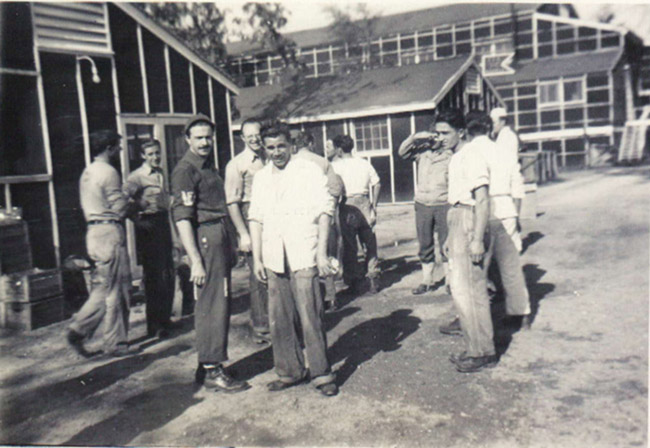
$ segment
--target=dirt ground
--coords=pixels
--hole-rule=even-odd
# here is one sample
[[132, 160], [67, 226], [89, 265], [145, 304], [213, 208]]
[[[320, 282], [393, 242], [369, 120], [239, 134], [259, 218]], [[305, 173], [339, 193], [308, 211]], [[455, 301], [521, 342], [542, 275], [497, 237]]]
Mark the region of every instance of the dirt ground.
[[[64, 341], [65, 322], [24, 334], [4, 332], [0, 341], [1, 444], [232, 446], [577, 447], [647, 446], [649, 220], [650, 216], [650, 167], [562, 173], [561, 179], [538, 189], [538, 218], [524, 223], [525, 251], [522, 259], [534, 310], [533, 328], [527, 332], [495, 326], [500, 362], [496, 368], [472, 374], [457, 373], [447, 358], [462, 349], [462, 339], [440, 335], [437, 328], [451, 317], [451, 298], [442, 292], [416, 297], [409, 293], [419, 280], [412, 206], [381, 207], [378, 229], [385, 289], [375, 296], [343, 297], [344, 308], [326, 315], [331, 358], [342, 393], [326, 399], [307, 384], [278, 393], [267, 392], [265, 384], [274, 379], [271, 348], [261, 348], [252, 341], [248, 323], [245, 270], [236, 271], [230, 346], [231, 368], [254, 386], [242, 394], [227, 395], [193, 387], [195, 360], [193, 321], [187, 316], [173, 338], [163, 341], [145, 340], [143, 306], [133, 308], [130, 338], [144, 349], [140, 355], [120, 360], [83, 360], [70, 351]], [[495, 320], [503, 312], [495, 305]]]

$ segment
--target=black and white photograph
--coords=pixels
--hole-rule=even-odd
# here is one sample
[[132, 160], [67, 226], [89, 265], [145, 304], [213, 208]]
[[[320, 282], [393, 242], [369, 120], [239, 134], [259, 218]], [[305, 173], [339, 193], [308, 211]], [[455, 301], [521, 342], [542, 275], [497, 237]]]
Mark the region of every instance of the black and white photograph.
[[650, 255], [650, 5], [647, 1], [606, 3], [458, 2], [435, 0], [338, 0], [110, 2], [0, 1], [0, 446], [207, 447], [568, 447], [648, 447]]

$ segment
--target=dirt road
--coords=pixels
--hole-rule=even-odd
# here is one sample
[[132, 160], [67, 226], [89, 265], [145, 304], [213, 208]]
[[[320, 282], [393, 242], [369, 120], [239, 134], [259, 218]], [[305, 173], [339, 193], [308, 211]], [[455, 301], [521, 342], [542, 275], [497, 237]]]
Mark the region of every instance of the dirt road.
[[[196, 359], [191, 319], [186, 319], [174, 338], [161, 342], [142, 340], [143, 354], [128, 359], [85, 361], [72, 354], [64, 342], [65, 323], [21, 335], [5, 333], [2, 339], [0, 443], [18, 444], [117, 445], [345, 446], [574, 447], [647, 446], [649, 220], [650, 216], [650, 168], [614, 168], [565, 174], [560, 181], [539, 188], [539, 218], [524, 225], [526, 251], [522, 258], [535, 313], [532, 331], [522, 332], [497, 327], [496, 340], [501, 357], [497, 368], [473, 374], [458, 374], [446, 357], [462, 349], [461, 339], [440, 335], [436, 328], [451, 316], [451, 299], [444, 293], [415, 297], [408, 292], [419, 281], [412, 206], [381, 208], [378, 229], [386, 288], [379, 295], [345, 299], [345, 307], [326, 316], [331, 357], [342, 391], [336, 398], [323, 398], [307, 384], [279, 393], [267, 393], [265, 384], [274, 378], [271, 349], [260, 349], [251, 340], [244, 308], [244, 272], [237, 273], [230, 355], [238, 375], [250, 380], [253, 388], [242, 394], [228, 395], [195, 389], [192, 382]], [[144, 335], [142, 306], [133, 309], [131, 339]]]

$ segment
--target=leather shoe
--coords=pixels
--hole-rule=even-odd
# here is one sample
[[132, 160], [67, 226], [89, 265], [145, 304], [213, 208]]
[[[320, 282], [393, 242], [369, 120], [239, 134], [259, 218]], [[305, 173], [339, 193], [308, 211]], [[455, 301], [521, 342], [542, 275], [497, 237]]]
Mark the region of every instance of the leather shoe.
[[273, 392], [277, 392], [296, 386], [305, 382], [306, 378], [303, 378], [293, 382], [287, 382], [280, 380], [275, 380], [268, 383], [267, 386], [268, 391]]
[[203, 385], [206, 377], [206, 370], [203, 365], [203, 364], [199, 363], [197, 368], [195, 372], [195, 383], [198, 385]]
[[447, 335], [457, 335], [461, 336], [463, 334], [459, 319], [458, 317], [449, 323], [445, 325], [440, 326], [439, 329], [440, 333]]
[[333, 383], [328, 383], [318, 386], [317, 387], [321, 394], [328, 397], [337, 395], [339, 391], [338, 387], [335, 383], [331, 382]]
[[222, 366], [214, 368], [206, 368], [206, 373], [204, 381], [204, 386], [207, 388], [229, 393], [234, 393], [243, 391], [249, 389], [250, 385], [246, 381], [236, 380], [227, 374]]
[[457, 371], [464, 373], [470, 373], [479, 371], [485, 368], [491, 368], [497, 365], [498, 359], [496, 355], [486, 355], [488, 356], [474, 357], [469, 357], [458, 359], [458, 361], [454, 363]]
[[466, 359], [467, 357], [467, 352], [465, 351], [461, 352], [463, 353], [456, 354], [452, 354], [449, 356], [449, 360], [454, 364], [456, 364], [462, 360]]
[[435, 288], [431, 285], [423, 284], [419, 284], [418, 286], [411, 291], [413, 295], [420, 295], [425, 293], [429, 291], [433, 291]]
[[70, 346], [80, 355], [85, 358], [88, 358], [92, 357], [92, 354], [86, 350], [83, 344], [84, 336], [71, 329], [67, 334], [67, 341]]
[[255, 332], [254, 335], [254, 339], [257, 344], [271, 344], [272, 342], [271, 336], [269, 332], [265, 333]]

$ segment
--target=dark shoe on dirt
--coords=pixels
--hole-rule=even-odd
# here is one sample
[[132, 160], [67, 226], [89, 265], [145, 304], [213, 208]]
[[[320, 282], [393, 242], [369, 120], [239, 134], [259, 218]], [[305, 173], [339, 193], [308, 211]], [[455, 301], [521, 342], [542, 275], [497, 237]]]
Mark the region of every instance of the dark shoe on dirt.
[[205, 381], [206, 375], [206, 370], [203, 365], [200, 362], [195, 372], [195, 383], [198, 385], [203, 385]]
[[299, 385], [305, 382], [307, 378], [303, 378], [296, 381], [291, 382], [287, 382], [280, 380], [275, 380], [268, 383], [267, 386], [268, 391], [273, 392], [277, 392]]
[[429, 291], [433, 291], [434, 289], [433, 285], [421, 284], [418, 285], [418, 286], [411, 291], [413, 295], [420, 295], [425, 293]]
[[331, 382], [333, 383], [329, 383], [318, 386], [317, 387], [321, 394], [329, 397], [337, 395], [339, 391], [338, 387], [335, 383]]
[[138, 349], [128, 347], [128, 345], [124, 344], [118, 344], [115, 349], [106, 353], [107, 356], [115, 358], [118, 358], [130, 356], [140, 353], [140, 350]]
[[271, 344], [272, 342], [271, 336], [269, 332], [263, 333], [259, 332], [255, 332], [254, 335], [254, 341], [258, 344]]
[[67, 341], [70, 346], [80, 355], [85, 358], [89, 358], [94, 355], [86, 350], [83, 344], [84, 336], [81, 334], [73, 330], [69, 330], [67, 334]]
[[204, 386], [207, 388], [229, 393], [243, 392], [251, 387], [246, 381], [236, 380], [226, 373], [223, 367], [220, 366], [215, 368], [206, 368], [206, 375], [204, 381]]
[[485, 368], [491, 368], [497, 365], [498, 359], [496, 355], [488, 355], [488, 356], [460, 358], [454, 363], [457, 371], [464, 373], [471, 373], [479, 371]]
[[454, 320], [447, 324], [440, 326], [439, 329], [440, 333], [447, 335], [455, 335], [462, 336], [462, 331], [459, 318], [455, 318]]
[[465, 351], [461, 352], [463, 353], [456, 354], [452, 354], [449, 356], [449, 360], [454, 364], [456, 364], [462, 360], [466, 359], [467, 357], [467, 352]]

